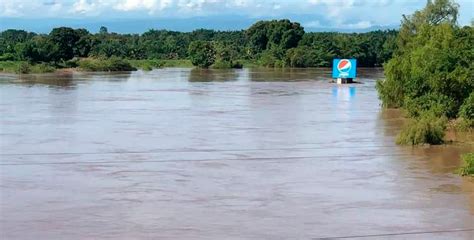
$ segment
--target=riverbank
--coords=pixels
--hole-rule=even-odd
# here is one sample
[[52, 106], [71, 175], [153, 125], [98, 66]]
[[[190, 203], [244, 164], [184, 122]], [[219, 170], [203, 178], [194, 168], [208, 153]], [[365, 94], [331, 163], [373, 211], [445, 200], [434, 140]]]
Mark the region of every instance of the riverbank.
[[[56, 64], [50, 63], [30, 63], [26, 61], [0, 61], [0, 72], [7, 73], [27, 74], [28, 73], [49, 73], [57, 71], [64, 71], [64, 69], [78, 71], [88, 71], [92, 72], [97, 71], [134, 71], [140, 69], [140, 70], [149, 71], [154, 69], [170, 67], [177, 67], [190, 68], [194, 67], [190, 60], [184, 59], [169, 60], [163, 59], [153, 59], [135, 60], [114, 58], [104, 59], [87, 58], [83, 59], [78, 59]], [[256, 62], [248, 60], [238, 60], [239, 68], [243, 67], [247, 68], [252, 67], [263, 67]], [[211, 66], [210, 68], [217, 69], [228, 69], [232, 67], [220, 64], [215, 66]]]
[[192, 67], [190, 60], [128, 60], [109, 58], [111, 59], [100, 59], [86, 58], [88, 59], [72, 60], [58, 64], [48, 63], [43, 63], [33, 64], [26, 61], [0, 61], [0, 72], [9, 73], [25, 74], [30, 73], [49, 73], [65, 69], [77, 71], [133, 71], [138, 69], [147, 70], [151, 70], [156, 68], [171, 67]]

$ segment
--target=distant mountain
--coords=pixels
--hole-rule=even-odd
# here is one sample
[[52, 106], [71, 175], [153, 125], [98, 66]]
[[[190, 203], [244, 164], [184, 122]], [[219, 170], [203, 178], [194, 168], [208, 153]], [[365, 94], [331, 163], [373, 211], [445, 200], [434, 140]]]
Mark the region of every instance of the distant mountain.
[[[100, 26], [106, 26], [110, 32], [125, 33], [142, 33], [150, 29], [163, 29], [187, 32], [202, 28], [218, 30], [237, 30], [246, 29], [258, 20], [268, 20], [273, 18], [252, 18], [244, 16], [208, 16], [206, 17], [180, 18], [167, 19], [161, 18], [133, 19], [92, 19], [52, 18], [35, 19], [15, 18], [2, 18], [0, 21], [0, 31], [8, 29], [20, 29], [40, 33], [49, 33], [53, 27], [66, 26], [74, 28], [85, 28], [92, 32], [98, 32]], [[374, 26], [367, 28], [351, 29], [324, 27], [305, 27], [306, 32], [319, 32], [323, 31], [338, 32], [366, 32], [376, 30], [395, 29], [399, 27], [394, 25], [392, 26]], [[300, 15], [302, 16], [287, 17], [289, 20], [300, 22], [304, 27], [305, 23], [315, 16]], [[279, 19], [286, 17], [278, 17]]]
[[329, 28], [319, 27], [305, 27], [305, 31], [308, 32], [332, 32], [351, 33], [363, 33], [372, 31], [383, 30], [390, 30], [397, 29], [400, 27], [397, 25], [390, 25], [388, 26], [373, 26], [366, 28], [353, 29], [343, 28], [333, 28], [327, 27]]

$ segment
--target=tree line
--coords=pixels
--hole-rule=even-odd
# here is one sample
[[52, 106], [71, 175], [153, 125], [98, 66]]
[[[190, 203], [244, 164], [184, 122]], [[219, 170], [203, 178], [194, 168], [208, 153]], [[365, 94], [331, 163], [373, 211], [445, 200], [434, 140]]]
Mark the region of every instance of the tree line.
[[0, 61], [27, 61], [31, 63], [48, 63], [60, 65], [72, 59], [85, 58], [109, 58], [113, 57], [138, 60], [143, 59], [190, 59], [194, 65], [205, 68], [211, 66], [219, 68], [236, 67], [241, 67], [241, 61], [249, 61], [261, 66], [274, 67], [331, 67], [332, 59], [337, 57], [348, 58], [357, 58], [359, 66], [368, 67], [380, 66], [390, 59], [397, 46], [395, 39], [398, 33], [396, 30], [376, 31], [365, 33], [305, 32], [303, 27], [299, 23], [286, 20], [273, 20], [271, 21], [260, 21], [252, 25], [249, 29], [238, 31], [219, 31], [204, 29], [200, 29], [190, 32], [181, 32], [152, 29], [142, 34], [121, 34], [109, 32], [106, 27], [101, 27], [99, 32], [94, 34], [85, 29], [75, 29], [67, 27], [54, 28], [49, 34], [39, 34], [22, 30], [9, 29], [0, 33]]

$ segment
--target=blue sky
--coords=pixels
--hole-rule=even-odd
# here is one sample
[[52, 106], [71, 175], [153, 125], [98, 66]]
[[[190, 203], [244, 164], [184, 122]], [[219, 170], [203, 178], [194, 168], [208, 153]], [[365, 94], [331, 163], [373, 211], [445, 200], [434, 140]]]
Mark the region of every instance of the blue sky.
[[[142, 30], [144, 24], [147, 28], [154, 27], [153, 22], [166, 22], [160, 26], [182, 30], [193, 27], [223, 29], [237, 29], [244, 28], [254, 20], [263, 19], [286, 18], [299, 22], [307, 29], [336, 29], [355, 30], [390, 27], [395, 27], [399, 24], [402, 14], [409, 14], [425, 5], [426, 0], [286, 0], [62, 0], [1, 0], [0, 5], [0, 29], [12, 27], [36, 30], [41, 29], [45, 31], [52, 26], [63, 24], [78, 27], [84, 26], [90, 28], [94, 28], [96, 24], [112, 24], [129, 22], [129, 30]], [[474, 0], [457, 0], [461, 7], [460, 23], [464, 25], [470, 23], [473, 18], [474, 6]], [[134, 28], [131, 22], [135, 22], [137, 26]], [[170, 23], [174, 21], [174, 25]]]

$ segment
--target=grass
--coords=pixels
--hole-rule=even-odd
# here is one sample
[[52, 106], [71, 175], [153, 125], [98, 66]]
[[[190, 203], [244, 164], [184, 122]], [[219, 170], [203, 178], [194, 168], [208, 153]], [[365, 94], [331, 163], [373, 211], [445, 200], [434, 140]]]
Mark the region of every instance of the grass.
[[25, 61], [0, 61], [0, 72], [15, 73], [19, 74], [38, 73], [46, 73], [53, 72], [57, 69], [55, 67], [49, 64], [45, 63], [31, 64]]
[[465, 176], [474, 176], [474, 153], [468, 153], [463, 155], [462, 154], [463, 166], [460, 168], [459, 173], [460, 175]]
[[0, 72], [15, 73], [17, 72], [21, 63], [23, 63], [24, 62], [16, 61], [0, 61]]
[[444, 139], [447, 121], [446, 117], [438, 117], [434, 114], [430, 112], [424, 112], [420, 117], [410, 120], [404, 127], [397, 137], [396, 143], [400, 145], [416, 145], [429, 144], [436, 145], [444, 143]]
[[464, 119], [466, 118], [460, 117], [456, 119], [455, 119], [450, 122], [450, 128], [458, 132], [472, 132], [474, 129], [473, 130], [474, 124], [474, 120]]

